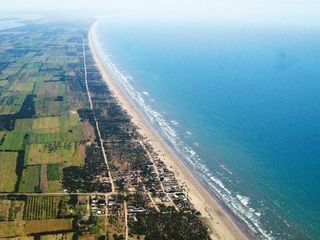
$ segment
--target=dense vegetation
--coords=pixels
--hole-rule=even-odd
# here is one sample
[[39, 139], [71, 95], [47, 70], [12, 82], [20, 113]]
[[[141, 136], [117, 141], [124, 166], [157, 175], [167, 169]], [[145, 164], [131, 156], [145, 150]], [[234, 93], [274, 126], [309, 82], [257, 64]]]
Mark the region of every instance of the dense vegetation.
[[151, 240], [155, 239], [160, 240], [190, 240], [199, 239], [203, 240], [210, 239], [207, 229], [200, 220], [198, 216], [191, 212], [178, 212], [172, 209], [166, 209], [169, 211], [163, 212], [158, 212], [154, 211], [147, 214], [141, 214], [137, 215], [137, 222], [132, 225], [132, 233], [139, 234], [145, 234], [145, 240]]

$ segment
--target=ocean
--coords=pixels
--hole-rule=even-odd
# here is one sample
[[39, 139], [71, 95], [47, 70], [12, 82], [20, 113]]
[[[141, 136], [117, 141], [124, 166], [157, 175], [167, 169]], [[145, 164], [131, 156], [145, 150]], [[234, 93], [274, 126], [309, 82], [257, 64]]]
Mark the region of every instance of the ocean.
[[279, 27], [251, 25], [244, 26], [186, 21], [181, 23], [129, 21], [123, 21], [118, 18], [107, 18], [100, 21], [98, 28], [98, 37], [113, 76], [164, 138], [196, 173], [212, 193], [224, 203], [228, 209], [244, 223], [257, 239], [320, 239], [320, 69], [319, 65], [320, 54], [319, 29], [298, 27]]
[[2, 13], [0, 17], [0, 31], [3, 30], [21, 27], [25, 25], [24, 21], [35, 20], [41, 18], [41, 16], [40, 15], [18, 14], [12, 14]]
[[0, 30], [4, 30], [14, 28], [20, 27], [25, 25], [23, 24], [18, 22], [18, 20], [14, 19], [0, 19]]

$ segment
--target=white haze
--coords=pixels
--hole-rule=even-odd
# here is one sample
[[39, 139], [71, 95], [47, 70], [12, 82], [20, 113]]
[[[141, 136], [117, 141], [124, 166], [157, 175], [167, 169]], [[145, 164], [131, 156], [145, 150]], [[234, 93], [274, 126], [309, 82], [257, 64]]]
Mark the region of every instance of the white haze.
[[237, 23], [243, 24], [246, 23], [254, 24], [285, 25], [320, 26], [320, 1], [316, 0], [156, 0], [75, 0], [0, 0], [1, 5], [0, 11], [22, 12], [31, 11], [44, 14], [53, 14], [58, 17], [68, 15], [76, 16], [109, 15], [118, 15], [122, 18], [132, 18], [147, 21], [157, 20], [176, 21], [194, 20], [204, 22]]

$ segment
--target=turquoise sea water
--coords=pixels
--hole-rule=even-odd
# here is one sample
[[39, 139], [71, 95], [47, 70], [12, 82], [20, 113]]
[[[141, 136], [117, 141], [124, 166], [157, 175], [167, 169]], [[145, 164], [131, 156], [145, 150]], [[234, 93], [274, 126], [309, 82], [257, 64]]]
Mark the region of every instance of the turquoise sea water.
[[113, 75], [159, 131], [196, 171], [214, 194], [226, 204], [233, 214], [238, 216], [255, 235], [255, 239], [320, 239], [320, 69], [319, 64], [320, 54], [319, 29], [293, 28], [221, 26], [213, 24], [186, 23], [182, 24], [126, 22], [109, 19], [101, 21], [98, 28], [99, 39]]

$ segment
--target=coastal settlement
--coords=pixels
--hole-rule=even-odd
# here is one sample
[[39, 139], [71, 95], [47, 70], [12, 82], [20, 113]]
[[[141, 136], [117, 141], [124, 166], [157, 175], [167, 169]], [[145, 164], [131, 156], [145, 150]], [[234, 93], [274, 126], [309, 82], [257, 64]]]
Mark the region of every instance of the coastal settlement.
[[0, 31], [0, 122], [0, 238], [33, 239], [187, 239], [210, 239], [210, 231], [205, 222], [207, 221], [192, 205], [184, 188], [177, 180], [173, 171], [165, 165], [160, 153], [155, 150], [149, 140], [139, 133], [138, 127], [132, 123], [130, 116], [122, 108], [105, 83], [95, 63], [88, 45], [88, 31], [92, 21], [56, 21], [43, 20], [26, 22], [24, 26]]

